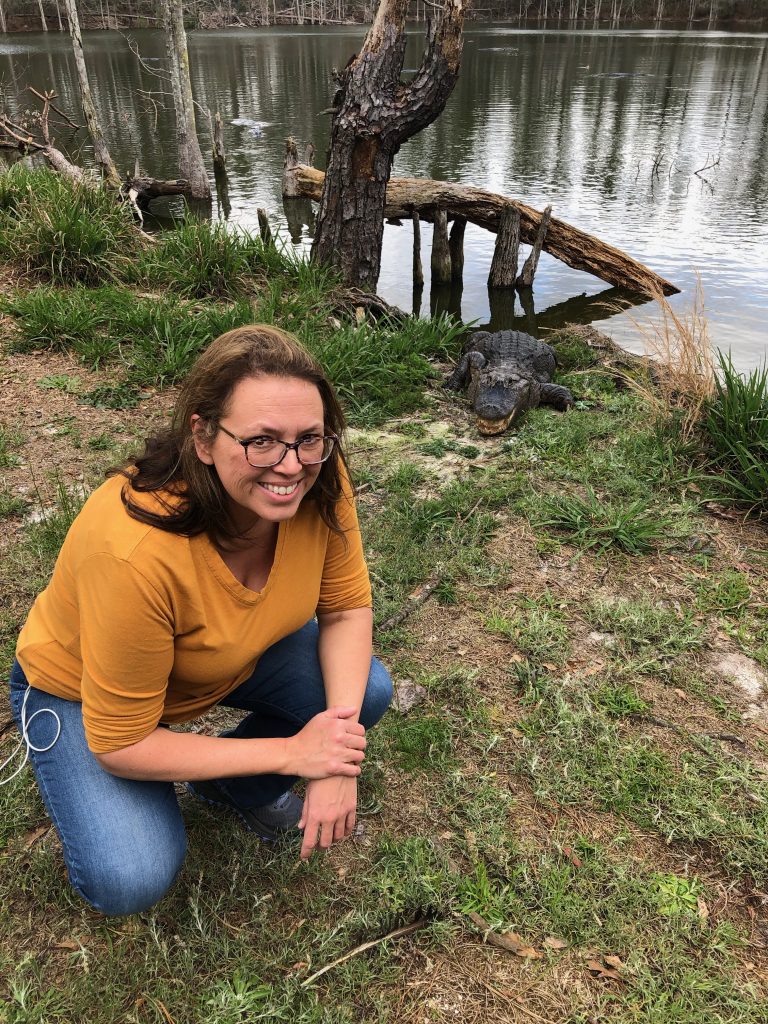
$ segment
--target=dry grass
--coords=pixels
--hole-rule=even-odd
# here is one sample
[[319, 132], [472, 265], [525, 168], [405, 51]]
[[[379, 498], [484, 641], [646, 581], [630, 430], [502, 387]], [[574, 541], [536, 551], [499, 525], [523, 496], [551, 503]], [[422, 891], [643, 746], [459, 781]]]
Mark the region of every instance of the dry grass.
[[650, 377], [625, 376], [626, 383], [637, 392], [651, 409], [658, 422], [678, 421], [681, 438], [688, 440], [701, 419], [704, 406], [715, 390], [715, 358], [710, 340], [704, 305], [704, 295], [700, 277], [697, 276], [697, 284], [689, 310], [677, 313], [660, 290], [651, 294], [660, 311], [660, 318], [654, 321], [642, 323], [632, 318], [633, 323], [642, 337], [647, 351], [655, 361]]

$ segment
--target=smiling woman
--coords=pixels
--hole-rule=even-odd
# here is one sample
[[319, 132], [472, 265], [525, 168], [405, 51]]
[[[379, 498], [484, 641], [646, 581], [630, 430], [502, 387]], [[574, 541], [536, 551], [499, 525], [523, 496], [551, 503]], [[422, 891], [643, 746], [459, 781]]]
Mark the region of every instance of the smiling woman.
[[[351, 833], [356, 815], [356, 782], [366, 743], [363, 733], [383, 715], [392, 694], [388, 674], [372, 656], [370, 587], [342, 445], [344, 414], [321, 368], [296, 340], [275, 328], [255, 326], [230, 331], [215, 341], [197, 362], [181, 391], [171, 426], [92, 494], [66, 538], [49, 587], [38, 597], [19, 639], [11, 683], [13, 707], [49, 813], [60, 835], [72, 884], [85, 899], [108, 915], [135, 912], [151, 906], [166, 892], [182, 865], [187, 841], [172, 782], [184, 779], [193, 795], [236, 812], [250, 829], [271, 840], [297, 826], [303, 830], [302, 859]], [[219, 737], [172, 731], [168, 726], [193, 719], [218, 703], [248, 712], [235, 729]], [[303, 802], [291, 789], [300, 776], [308, 780]]]

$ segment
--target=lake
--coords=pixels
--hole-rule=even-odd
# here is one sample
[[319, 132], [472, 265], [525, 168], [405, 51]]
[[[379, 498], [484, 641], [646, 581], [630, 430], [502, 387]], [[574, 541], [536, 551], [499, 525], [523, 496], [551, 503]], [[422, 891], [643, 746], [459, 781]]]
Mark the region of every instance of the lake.
[[[554, 215], [622, 249], [683, 289], [670, 303], [679, 314], [690, 309], [698, 277], [702, 283], [711, 339], [746, 370], [765, 359], [768, 329], [768, 34], [647, 30], [528, 30], [506, 25], [469, 26], [459, 83], [439, 121], [401, 147], [392, 174], [421, 176], [477, 185], [543, 208], [552, 203]], [[343, 66], [359, 47], [365, 27], [297, 27], [189, 33], [193, 90], [203, 108], [222, 111], [230, 184], [230, 223], [255, 230], [257, 206], [265, 207], [288, 244], [308, 247], [310, 226], [293, 225], [294, 242], [289, 239], [280, 193], [285, 136], [295, 135], [301, 151], [312, 140], [323, 168], [330, 118], [322, 113], [335, 93], [330, 69]], [[164, 46], [161, 32], [86, 32], [84, 40], [95, 98], [113, 155], [122, 172], [138, 163], [156, 177], [176, 177], [173, 124], [166, 83], [151, 72], [161, 69]], [[632, 350], [642, 350], [635, 321], [652, 325], [658, 318], [653, 303], [615, 313], [621, 295], [594, 277], [571, 269], [543, 254], [534, 286], [534, 310], [489, 302], [486, 284], [494, 237], [469, 224], [466, 234], [463, 290], [433, 293], [432, 308], [449, 308], [480, 324], [521, 326], [541, 334], [565, 321], [594, 322]], [[24, 88], [57, 89], [63, 109], [79, 112], [78, 91], [68, 35], [7, 35], [0, 40], [0, 78], [10, 110], [34, 106]], [[412, 226], [386, 227], [379, 292], [400, 307], [430, 313], [429, 262], [431, 227], [423, 224], [422, 241], [427, 284], [423, 295], [414, 297], [411, 279]], [[88, 161], [85, 136], [57, 126], [58, 143]], [[417, 66], [423, 43], [421, 26], [410, 29], [405, 69]], [[204, 153], [210, 153], [209, 127], [202, 116], [198, 123]], [[131, 51], [129, 38], [142, 55], [143, 66]]]

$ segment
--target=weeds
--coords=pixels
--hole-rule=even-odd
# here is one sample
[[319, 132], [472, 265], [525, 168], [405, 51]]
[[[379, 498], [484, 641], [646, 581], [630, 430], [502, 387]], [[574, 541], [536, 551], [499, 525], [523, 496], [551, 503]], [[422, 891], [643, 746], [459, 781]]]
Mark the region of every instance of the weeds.
[[625, 382], [640, 395], [659, 421], [674, 427], [684, 440], [690, 439], [700, 422], [707, 404], [715, 389], [714, 359], [704, 309], [703, 289], [699, 278], [691, 308], [687, 313], [677, 314], [661, 291], [651, 293], [660, 310], [660, 320], [648, 324], [634, 323], [644, 340], [647, 349], [656, 360], [646, 376], [625, 374]]
[[747, 376], [738, 373], [734, 367], [730, 355], [718, 354], [722, 379], [716, 378], [714, 396], [708, 406], [704, 420], [704, 428], [711, 450], [710, 465], [715, 474], [714, 478], [736, 502], [758, 513], [768, 512], [768, 366], [753, 371]]
[[667, 534], [670, 525], [655, 511], [650, 509], [647, 502], [639, 499], [623, 505], [598, 497], [592, 487], [587, 485], [585, 499], [575, 495], [546, 496], [540, 499], [538, 525], [562, 530], [573, 534], [573, 542], [579, 547], [586, 550], [594, 548], [601, 553], [614, 546], [630, 554], [646, 554]]
[[23, 267], [31, 275], [45, 278], [56, 284], [97, 284], [120, 279], [130, 262], [140, 251], [140, 236], [135, 228], [128, 204], [118, 204], [109, 191], [86, 184], [74, 184], [50, 172], [14, 169], [5, 176], [0, 201], [0, 256]]

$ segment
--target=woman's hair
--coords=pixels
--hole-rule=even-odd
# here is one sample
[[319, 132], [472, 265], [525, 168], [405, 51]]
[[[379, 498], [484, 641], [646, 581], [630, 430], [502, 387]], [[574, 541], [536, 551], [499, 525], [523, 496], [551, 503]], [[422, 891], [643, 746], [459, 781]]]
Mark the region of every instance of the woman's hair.
[[[197, 360], [181, 388], [169, 429], [147, 439], [142, 454], [129, 459], [122, 468], [111, 470], [109, 476], [120, 472], [129, 480], [123, 489], [123, 502], [131, 517], [160, 529], [190, 537], [206, 532], [214, 540], [237, 540], [240, 535], [230, 516], [228, 496], [214, 467], [201, 462], [196, 453], [191, 420], [194, 413], [200, 416], [202, 439], [210, 442], [216, 436], [220, 420], [227, 414], [232, 394], [239, 381], [264, 375], [304, 380], [317, 386], [323, 404], [325, 433], [341, 436], [346, 424], [342, 408], [320, 364], [293, 336], [277, 328], [263, 325], [249, 325], [232, 330], [215, 339]], [[323, 466], [307, 498], [315, 501], [322, 519], [333, 531], [342, 532], [335, 507], [342, 494], [342, 467], [347, 464], [339, 443]], [[162, 511], [153, 511], [135, 499], [135, 494], [151, 492]]]

